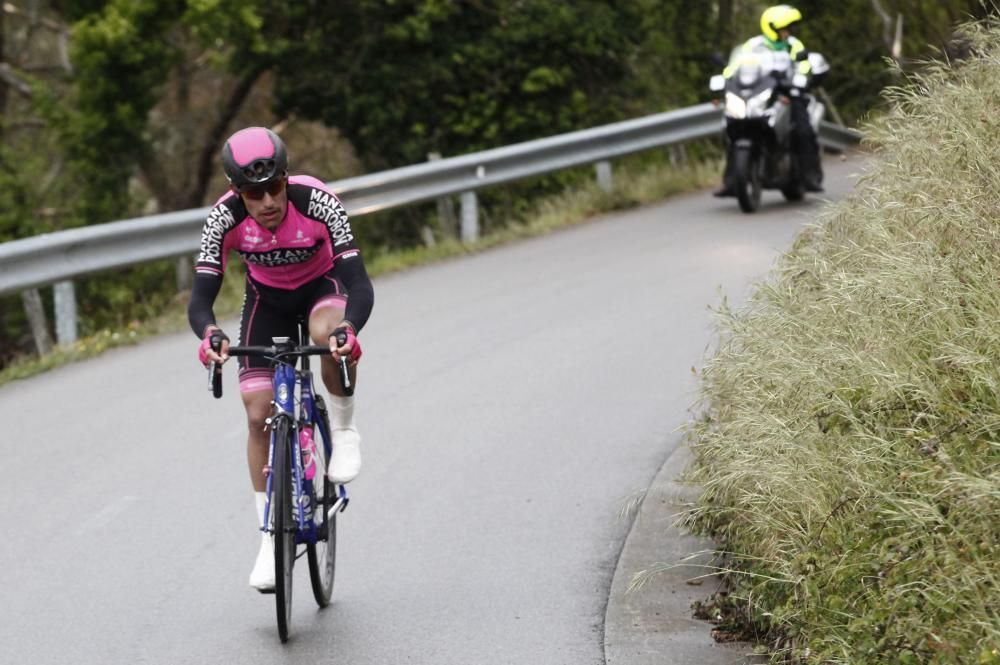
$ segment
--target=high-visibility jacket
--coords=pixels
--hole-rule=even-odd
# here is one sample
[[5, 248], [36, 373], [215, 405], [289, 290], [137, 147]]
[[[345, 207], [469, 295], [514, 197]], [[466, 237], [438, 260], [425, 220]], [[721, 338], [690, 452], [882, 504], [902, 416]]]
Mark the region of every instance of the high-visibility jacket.
[[[732, 52], [729, 63], [723, 72], [724, 77], [728, 79], [735, 73], [741, 65], [750, 64], [757, 64], [765, 58], [769, 57], [776, 52], [787, 51], [790, 57], [791, 67], [797, 68], [798, 72], [808, 75], [811, 69], [808, 58], [796, 63], [796, 59], [800, 53], [804, 52], [805, 48], [802, 42], [794, 36], [789, 36], [785, 42], [774, 42], [761, 35], [748, 40]], [[789, 76], [794, 73], [794, 69], [788, 72]]]

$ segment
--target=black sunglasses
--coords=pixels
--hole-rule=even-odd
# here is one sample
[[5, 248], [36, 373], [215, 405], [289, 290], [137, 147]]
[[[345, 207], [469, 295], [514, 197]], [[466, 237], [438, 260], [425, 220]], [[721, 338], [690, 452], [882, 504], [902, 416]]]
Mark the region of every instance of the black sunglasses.
[[278, 195], [283, 192], [286, 186], [286, 178], [283, 177], [268, 183], [252, 185], [240, 189], [239, 193], [249, 199], [254, 200], [261, 200], [266, 193], [273, 197]]

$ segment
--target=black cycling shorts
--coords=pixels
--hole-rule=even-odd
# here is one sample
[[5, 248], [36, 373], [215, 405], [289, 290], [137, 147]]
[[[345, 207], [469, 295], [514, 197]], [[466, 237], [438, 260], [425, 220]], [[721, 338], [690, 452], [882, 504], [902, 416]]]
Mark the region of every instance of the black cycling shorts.
[[[238, 345], [271, 345], [273, 337], [287, 337], [294, 340], [298, 337], [298, 320], [307, 321], [312, 312], [325, 307], [336, 307], [342, 310], [346, 308], [347, 295], [343, 286], [334, 276], [332, 270], [325, 275], [294, 290], [287, 290], [266, 286], [247, 277], [244, 302], [242, 311]], [[239, 356], [239, 375], [241, 392], [248, 392], [271, 389], [272, 371], [268, 359], [257, 357]]]

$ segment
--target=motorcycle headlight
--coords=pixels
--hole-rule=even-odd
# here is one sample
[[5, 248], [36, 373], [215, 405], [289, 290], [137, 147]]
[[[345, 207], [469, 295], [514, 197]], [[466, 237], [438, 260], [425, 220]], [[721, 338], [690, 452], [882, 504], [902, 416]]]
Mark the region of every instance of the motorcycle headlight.
[[764, 111], [766, 110], [772, 94], [772, 90], [768, 89], [750, 98], [746, 103], [746, 115], [752, 117], [763, 115]]
[[738, 119], [746, 118], [747, 104], [743, 99], [737, 95], [731, 92], [726, 92], [726, 104], [725, 109], [728, 116]]

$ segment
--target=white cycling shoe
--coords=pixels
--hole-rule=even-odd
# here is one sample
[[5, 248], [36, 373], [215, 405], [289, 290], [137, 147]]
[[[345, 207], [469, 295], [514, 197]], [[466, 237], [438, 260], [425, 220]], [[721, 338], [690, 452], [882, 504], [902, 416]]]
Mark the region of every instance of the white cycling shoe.
[[269, 535], [265, 535], [262, 539], [261, 544], [254, 567], [249, 577], [249, 585], [262, 593], [273, 592], [275, 588], [275, 566], [273, 544], [272, 539]]
[[[275, 588], [275, 569], [273, 539], [269, 533], [261, 533], [261, 544], [254, 567], [249, 577], [249, 585], [263, 593], [273, 592]], [[262, 492], [255, 492], [256, 509], [259, 526], [263, 524], [266, 501], [266, 494]]]
[[361, 465], [360, 436], [356, 428], [352, 427], [342, 429], [334, 429], [332, 433], [332, 452], [327, 471], [327, 475], [331, 482], [342, 484], [350, 482], [358, 475]]

